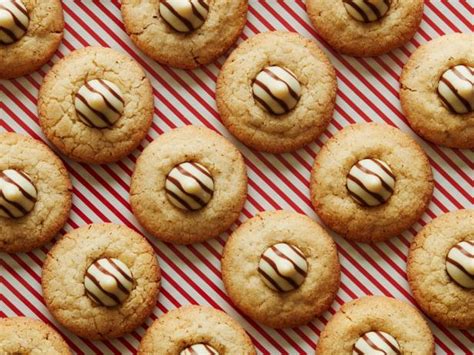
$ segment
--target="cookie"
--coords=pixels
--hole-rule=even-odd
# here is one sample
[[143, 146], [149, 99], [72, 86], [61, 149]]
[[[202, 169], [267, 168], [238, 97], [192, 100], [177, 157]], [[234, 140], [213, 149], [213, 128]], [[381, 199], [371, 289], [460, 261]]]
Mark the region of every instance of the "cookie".
[[46, 306], [56, 320], [73, 333], [85, 338], [94, 339], [103, 339], [119, 337], [131, 331], [143, 323], [153, 310], [160, 287], [160, 269], [152, 247], [145, 238], [127, 227], [111, 224], [92, 224], [74, 230], [62, 237], [49, 252], [43, 266], [42, 275], [42, 288]]
[[276, 328], [294, 327], [305, 324], [328, 309], [336, 296], [340, 279], [340, 267], [335, 243], [323, 228], [307, 216], [285, 211], [273, 211], [258, 214], [241, 225], [231, 236], [225, 245], [222, 261], [222, 276], [225, 288], [233, 303], [249, 317], [268, 326]]
[[443, 36], [430, 41], [416, 50], [405, 65], [400, 78], [401, 85], [400, 96], [403, 111], [413, 130], [422, 137], [436, 144], [454, 148], [474, 148], [474, 35], [457, 33]]
[[404, 302], [391, 298], [375, 296], [361, 298], [345, 304], [341, 308], [330, 320], [321, 334], [316, 350], [318, 355], [326, 355], [331, 354], [346, 355], [359, 354], [363, 355], [378, 354], [396, 355], [397, 354], [430, 355], [434, 354], [434, 338], [427, 323], [416, 309]]
[[26, 252], [45, 244], [51, 240], [65, 224], [69, 216], [72, 198], [72, 188], [68, 173], [62, 161], [45, 145], [34, 139], [14, 133], [0, 133], [0, 251], [12, 253], [17, 252]]
[[0, 318], [0, 349], [2, 354], [40, 354], [63, 355], [71, 355], [69, 347], [60, 335], [52, 328], [48, 325], [38, 320], [24, 317], [16, 317], [12, 318]]
[[224, 312], [206, 306], [185, 306], [171, 311], [157, 319], [148, 329], [141, 342], [138, 354], [185, 355], [197, 354], [206, 355], [231, 354], [254, 355], [256, 352], [250, 338], [237, 322]]
[[143, 70], [133, 59], [110, 48], [94, 47], [86, 47], [73, 52], [58, 62], [47, 74], [40, 89], [38, 102], [39, 122], [47, 138], [65, 155], [81, 162], [102, 164], [116, 161], [132, 152], [146, 135], [152, 121], [153, 113], [153, 97], [151, 85]]
[[350, 125], [333, 136], [323, 147], [316, 157], [311, 174], [311, 200], [317, 214], [328, 227], [348, 239], [361, 242], [371, 242], [382, 241], [401, 233], [419, 219], [428, 206], [433, 190], [433, 178], [428, 158], [415, 140], [398, 129], [390, 126], [371, 123]]
[[440, 216], [427, 225], [417, 234], [410, 247], [407, 269], [408, 281], [414, 296], [417, 302], [428, 316], [445, 326], [468, 329], [474, 327], [474, 210], [460, 210]]
[[296, 150], [313, 141], [325, 130], [332, 117], [335, 103], [337, 84], [335, 70], [327, 57], [315, 43], [295, 33], [279, 32], [269, 32], [256, 35], [241, 44], [227, 59], [218, 77], [216, 93], [217, 106], [223, 122], [227, 129], [242, 142], [253, 149], [274, 153], [286, 152]]
[[123, 0], [121, 6], [122, 18], [127, 32], [133, 41], [144, 53], [162, 64], [185, 69], [192, 69], [212, 62], [227, 51], [236, 41], [241, 33], [246, 22], [248, 0], [147, 0], [143, 1]]
[[191, 126], [173, 130], [160, 136], [147, 146], [139, 158], [132, 176], [130, 192], [130, 201], [133, 213], [144, 228], [158, 239], [171, 243], [186, 244], [200, 242], [217, 236], [231, 226], [239, 216], [246, 199], [247, 189], [247, 181], [246, 168], [241, 154], [227, 139], [208, 129]]
[[16, 78], [34, 72], [50, 60], [58, 48], [63, 37], [64, 21], [61, 0], [0, 0], [0, 34], [0, 79]]
[[413, 37], [419, 26], [422, 19], [424, 0], [408, 0], [404, 1], [394, 0], [337, 0], [308, 0], [306, 4], [309, 17], [314, 26], [323, 39], [327, 42], [336, 50], [344, 54], [361, 57], [377, 56], [388, 52], [403, 45]]

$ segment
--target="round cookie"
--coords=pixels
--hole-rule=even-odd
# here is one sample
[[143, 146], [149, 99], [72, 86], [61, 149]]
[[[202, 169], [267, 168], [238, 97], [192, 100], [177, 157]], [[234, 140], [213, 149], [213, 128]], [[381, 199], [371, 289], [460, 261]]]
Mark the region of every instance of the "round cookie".
[[[335, 354], [343, 355], [380, 353], [375, 351], [373, 345], [385, 350], [384, 354], [406, 354], [429, 355], [434, 354], [434, 338], [426, 322], [418, 311], [413, 307], [404, 302], [390, 298], [377, 296], [361, 298], [345, 304], [341, 308], [330, 320], [321, 334], [317, 347], [317, 355]], [[359, 352], [355, 352], [356, 345]]]
[[340, 267], [335, 243], [323, 228], [307, 216], [285, 211], [274, 211], [261, 213], [242, 224], [230, 237], [225, 246], [222, 261], [222, 276], [225, 288], [234, 304], [251, 318], [268, 326], [276, 328], [294, 327], [305, 324], [328, 309], [336, 296], [340, 279]]
[[[256, 351], [249, 337], [241, 326], [227, 314], [212, 308], [203, 306], [185, 306], [170, 311], [156, 320], [147, 330], [140, 344], [138, 354], [186, 355], [197, 354], [232, 354], [255, 355]], [[198, 348], [203, 348], [208, 351], [198, 352]]]
[[[408, 281], [416, 300], [426, 314], [438, 322], [446, 326], [466, 329], [474, 327], [474, 252], [474, 210], [460, 210], [440, 216], [424, 227], [415, 238], [410, 247], [407, 269]], [[451, 249], [461, 242], [470, 243], [470, 253], [465, 245], [465, 258], [452, 256]], [[450, 256], [457, 272], [464, 274], [466, 279], [470, 280], [470, 284], [460, 284], [456, 274], [452, 272], [448, 261]]]
[[61, 0], [0, 0], [0, 26], [7, 30], [0, 33], [0, 79], [13, 78], [28, 74], [38, 69], [51, 59], [58, 48], [63, 37], [64, 24]]
[[417, 30], [422, 19], [424, 2], [420, 0], [373, 0], [369, 1], [361, 0], [308, 0], [306, 4], [309, 17], [314, 26], [323, 39], [339, 52], [349, 55], [361, 57], [381, 55], [401, 46], [413, 37]]
[[160, 287], [160, 269], [152, 247], [145, 238], [127, 227], [111, 224], [92, 224], [74, 230], [62, 237], [49, 252], [43, 266], [42, 277], [42, 288], [46, 306], [57, 321], [72, 332], [82, 337], [92, 339], [103, 339], [119, 337], [131, 331], [143, 323], [153, 310]]
[[12, 253], [29, 251], [50, 241], [64, 225], [68, 219], [72, 200], [72, 188], [68, 173], [61, 160], [45, 145], [34, 139], [14, 133], [0, 133], [0, 251]]
[[135, 44], [147, 55], [162, 64], [185, 69], [192, 69], [212, 62], [227, 51], [236, 41], [244, 28], [246, 21], [248, 0], [188, 0], [184, 1], [170, 0], [148, 0], [144, 1], [124, 0], [121, 5], [122, 16], [126, 30]]
[[38, 320], [24, 317], [16, 317], [12, 318], [0, 318], [0, 348], [3, 354], [40, 354], [63, 355], [67, 355], [71, 354], [69, 347], [60, 335], [50, 326]]
[[199, 242], [215, 237], [230, 227], [239, 216], [246, 199], [247, 189], [247, 180], [246, 169], [241, 153], [227, 140], [210, 129], [188, 126], [173, 130], [160, 136], [148, 146], [139, 157], [132, 178], [130, 192], [130, 200], [133, 213], [144, 228], [160, 240], [180, 244], [187, 244]]
[[[217, 106], [223, 122], [230, 132], [246, 145], [254, 149], [274, 153], [286, 152], [296, 150], [313, 141], [325, 130], [332, 117], [335, 103], [337, 86], [335, 71], [328, 58], [315, 43], [295, 33], [279, 32], [269, 32], [256, 35], [241, 44], [227, 59], [218, 77], [216, 93]], [[280, 72], [270, 71], [276, 68]]]
[[433, 190], [433, 179], [429, 161], [422, 149], [412, 138], [396, 128], [390, 126], [372, 123], [351, 125], [346, 127], [331, 138], [318, 153], [313, 166], [310, 185], [312, 202], [316, 212], [324, 223], [331, 229], [349, 239], [361, 242], [373, 242], [385, 240], [402, 232], [418, 220], [428, 206]]
[[116, 161], [132, 152], [146, 135], [152, 121], [153, 113], [153, 102], [152, 87], [143, 70], [133, 59], [110, 48], [94, 47], [86, 47], [73, 52], [58, 62], [47, 74], [39, 92], [38, 108], [40, 124], [47, 138], [64, 154], [71, 158], [82, 162], [102, 164]]
[[400, 95], [402, 108], [413, 130], [422, 137], [436, 144], [454, 148], [474, 148], [474, 37], [472, 33], [467, 34], [456, 33], [434, 39], [419, 48], [413, 53], [403, 69], [400, 80], [401, 84]]

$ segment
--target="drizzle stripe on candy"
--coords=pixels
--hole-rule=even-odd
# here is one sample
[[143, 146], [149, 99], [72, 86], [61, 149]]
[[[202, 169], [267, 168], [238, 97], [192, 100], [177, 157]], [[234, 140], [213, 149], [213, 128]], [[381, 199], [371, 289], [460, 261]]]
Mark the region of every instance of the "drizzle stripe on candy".
[[295, 107], [301, 95], [301, 86], [295, 75], [290, 71], [284, 68], [277, 66], [270, 66], [263, 69], [256, 77], [253, 84], [253, 94], [256, 101], [265, 109], [272, 114], [279, 115], [287, 113]]
[[219, 355], [219, 354], [214, 348], [209, 345], [205, 344], [195, 344], [186, 348], [180, 352], [180, 355]]
[[0, 172], [0, 216], [8, 218], [19, 218], [24, 216], [32, 210], [37, 200], [37, 191], [29, 176], [23, 172], [11, 169], [8, 169]]
[[5, 45], [13, 43], [17, 41], [26, 34], [29, 24], [29, 16], [27, 10], [22, 1], [18, 0], [0, 0], [0, 43]]
[[112, 126], [120, 117], [123, 111], [124, 103], [120, 90], [117, 86], [109, 81], [100, 79], [95, 79], [88, 82], [82, 86], [76, 95], [75, 103], [76, 111], [80, 119], [88, 126], [98, 128], [104, 128]]
[[353, 351], [353, 355], [366, 355], [379, 354], [392, 355], [401, 354], [400, 346], [394, 337], [387, 333], [379, 331], [371, 331], [373, 332], [368, 332], [358, 339], [354, 346]]
[[377, 20], [381, 18], [385, 15], [388, 10], [390, 6], [390, 0], [343, 0], [346, 9], [350, 16], [351, 16], [358, 21], [363, 22], [372, 22]]
[[88, 268], [85, 276], [84, 283], [87, 295], [96, 303], [103, 306], [112, 307], [122, 303], [128, 296], [133, 286], [133, 282], [132, 275], [128, 267], [118, 259], [108, 258], [104, 258], [96, 261]]
[[464, 241], [457, 244], [451, 248], [446, 258], [446, 269], [451, 278], [457, 283], [463, 287], [471, 289], [474, 288], [474, 241]]
[[463, 65], [458, 65], [444, 72], [438, 84], [438, 94], [445, 105], [453, 112], [461, 114], [471, 112], [474, 110], [474, 68]]
[[165, 0], [160, 2], [160, 14], [164, 21], [174, 29], [179, 32], [190, 32], [200, 27], [206, 20], [209, 10], [209, 6], [205, 0]]
[[262, 275], [264, 283], [269, 287], [280, 292], [285, 292], [293, 290], [299, 287], [303, 282], [307, 274], [307, 263], [304, 255], [297, 247], [284, 243], [278, 243], [269, 248], [262, 254], [258, 268], [259, 273]]
[[214, 183], [210, 173], [203, 165], [193, 162], [186, 162], [178, 165], [171, 170], [166, 179], [165, 188], [168, 197], [173, 205], [181, 209], [188, 210], [197, 210], [203, 208], [210, 200], [213, 194], [214, 188]]

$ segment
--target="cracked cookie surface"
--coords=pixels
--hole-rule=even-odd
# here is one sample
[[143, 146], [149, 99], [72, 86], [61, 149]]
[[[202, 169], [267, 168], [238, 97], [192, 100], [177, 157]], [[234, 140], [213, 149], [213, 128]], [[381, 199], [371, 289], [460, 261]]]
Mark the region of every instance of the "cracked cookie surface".
[[[275, 153], [296, 150], [313, 141], [325, 130], [332, 117], [335, 103], [337, 86], [335, 70], [327, 57], [315, 43], [295, 33], [277, 32], [269, 32], [259, 34], [242, 43], [227, 59], [218, 77], [216, 93], [217, 106], [223, 122], [229, 131], [245, 144], [254, 149]], [[252, 90], [252, 83], [259, 72], [266, 67], [275, 65], [283, 67], [293, 73], [301, 85], [301, 95], [297, 104], [290, 112], [277, 116], [270, 113], [256, 103]]]
[[[62, 153], [71, 158], [82, 162], [99, 164], [113, 162], [127, 155], [135, 149], [146, 135], [151, 124], [153, 116], [153, 97], [151, 85], [143, 70], [133, 59], [110, 48], [94, 47], [86, 47], [73, 52], [59, 61], [47, 74], [39, 92], [38, 108], [40, 125], [46, 136]], [[120, 89], [124, 102], [123, 112], [118, 120], [109, 128], [97, 128], [88, 126], [79, 118], [74, 103], [76, 94], [85, 83], [95, 79], [102, 79], [112, 82]]]
[[[48, 309], [58, 322], [71, 331], [79, 336], [91, 339], [103, 339], [119, 337], [131, 331], [144, 322], [154, 308], [160, 286], [160, 268], [152, 247], [143, 236], [126, 227], [112, 224], [92, 224], [71, 231], [60, 239], [49, 252], [43, 266], [42, 277], [42, 287], [44, 299]], [[86, 294], [84, 279], [87, 270], [92, 263], [101, 258], [117, 258], [128, 267], [132, 274], [135, 285], [123, 303], [114, 307], [108, 307], [100, 306], [92, 301]]]
[[[239, 216], [245, 202], [247, 194], [247, 177], [246, 168], [241, 154], [235, 146], [226, 139], [210, 129], [193, 126], [188, 126], [175, 129], [160, 136], [147, 146], [138, 159], [131, 181], [130, 198], [131, 206], [134, 214], [145, 229], [159, 239], [168, 242], [182, 244], [187, 244], [199, 242], [215, 237], [230, 227]], [[193, 211], [182, 210], [171, 203], [166, 194], [165, 185], [167, 176], [176, 165], [189, 161], [199, 163], [209, 171], [214, 181], [214, 193], [208, 204], [199, 210]]]
[[316, 350], [318, 355], [327, 355], [331, 354], [346, 355], [353, 354], [354, 345], [361, 336], [370, 331], [381, 331], [389, 334], [394, 337], [400, 346], [401, 354], [408, 355], [434, 355], [434, 338], [428, 325], [419, 312], [409, 304], [392, 298], [377, 296], [371, 296], [358, 299], [345, 304], [339, 310], [330, 320], [321, 334]]
[[126, 31], [134, 42], [146, 55], [163, 64], [186, 69], [191, 69], [210, 63], [226, 52], [235, 42], [241, 33], [246, 22], [248, 0], [209, 0], [209, 12], [203, 25], [190, 33], [181, 33], [176, 31], [167, 24], [160, 15], [159, 8], [160, 0], [123, 0], [121, 6], [122, 16]]
[[148, 329], [141, 342], [138, 354], [147, 355], [145, 354], [178, 355], [185, 348], [195, 344], [205, 344], [210, 346], [216, 350], [220, 354], [232, 354], [255, 355], [256, 352], [250, 338], [239, 324], [227, 314], [221, 311], [205, 306], [185, 306], [166, 313], [154, 322]]
[[61, 0], [22, 0], [30, 18], [30, 22], [26, 34], [16, 42], [6, 45], [0, 44], [0, 78], [14, 78], [28, 74], [38, 69], [47, 62], [53, 56], [60, 44], [63, 37], [64, 22]]
[[391, 0], [387, 13], [379, 20], [367, 23], [355, 20], [347, 11], [343, 0], [308, 0], [306, 4], [309, 17], [317, 31], [333, 48], [342, 53], [354, 56], [378, 56], [401, 46], [413, 37], [417, 30], [421, 21], [423, 13], [424, 0]]
[[[229, 238], [224, 249], [222, 261], [222, 277], [226, 291], [237, 307], [250, 317], [268, 326], [276, 328], [292, 327], [305, 324], [328, 309], [335, 297], [339, 287], [340, 275], [340, 266], [335, 243], [324, 229], [309, 217], [288, 211], [273, 211], [258, 214], [241, 225]], [[278, 243], [285, 243], [299, 249], [307, 263], [307, 274], [301, 285], [297, 288], [288, 292], [279, 292], [267, 286], [259, 272], [259, 264], [262, 254], [270, 247]]]
[[443, 36], [430, 41], [417, 49], [411, 56], [409, 60], [404, 66], [400, 80], [401, 85], [400, 98], [403, 111], [412, 129], [422, 137], [434, 143], [454, 148], [474, 148], [474, 112], [460, 114], [450, 111], [443, 103], [437, 91], [439, 80], [445, 71], [457, 65], [465, 65], [474, 67], [474, 35], [457, 33]]
[[14, 133], [1, 133], [0, 138], [0, 170], [15, 169], [26, 173], [31, 179], [37, 191], [37, 199], [32, 211], [20, 218], [8, 218], [0, 217], [0, 251], [12, 252], [24, 252], [29, 251], [50, 241], [64, 225], [68, 219], [72, 201], [72, 188], [68, 173], [62, 161], [44, 144], [32, 138]]
[[50, 326], [38, 320], [24, 317], [16, 317], [12, 318], [4, 318], [0, 319], [0, 349], [3, 354], [39, 354], [62, 355], [67, 355], [71, 354], [69, 347], [62, 337]]
[[450, 278], [446, 270], [446, 256], [453, 246], [462, 241], [474, 241], [474, 210], [460, 210], [445, 214], [435, 219], [421, 230], [411, 244], [409, 254], [407, 268], [408, 281], [417, 302], [428, 315], [436, 321], [446, 326], [466, 329], [474, 327], [474, 289], [463, 288]]
[[[325, 144], [316, 157], [312, 170], [310, 186], [312, 203], [321, 220], [331, 229], [349, 239], [362, 242], [372, 242], [385, 240], [401, 233], [419, 219], [427, 207], [433, 192], [433, 179], [428, 157], [414, 139], [396, 128], [385, 125], [370, 123], [349, 125], [335, 135]], [[389, 165], [395, 177], [395, 185], [392, 196], [384, 203], [374, 207], [365, 207], [356, 202], [351, 196], [346, 186], [348, 173], [355, 164], [365, 158], [379, 159]]]

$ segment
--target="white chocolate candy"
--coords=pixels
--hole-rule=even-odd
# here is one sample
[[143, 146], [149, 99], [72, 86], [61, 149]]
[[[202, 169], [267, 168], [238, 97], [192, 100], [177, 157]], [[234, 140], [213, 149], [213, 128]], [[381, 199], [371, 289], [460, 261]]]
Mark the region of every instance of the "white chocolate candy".
[[161, 0], [159, 8], [160, 15], [167, 24], [177, 31], [184, 33], [191, 32], [202, 26], [206, 20], [209, 10], [208, 0]]
[[399, 344], [395, 338], [389, 334], [381, 331], [372, 331], [364, 334], [358, 339], [354, 346], [353, 351], [353, 355], [394, 355], [401, 354], [401, 350]]
[[376, 21], [383, 17], [386, 14], [390, 7], [390, 0], [343, 0], [346, 10], [351, 17], [358, 21], [366, 23]]
[[219, 355], [219, 352], [209, 345], [200, 343], [199, 344], [195, 344], [190, 346], [186, 348], [180, 352], [180, 355]]
[[84, 280], [84, 284], [86, 293], [92, 301], [102, 306], [111, 307], [121, 304], [128, 296], [133, 287], [133, 280], [131, 272], [125, 264], [119, 260], [114, 258], [103, 258], [94, 262], [87, 270]]
[[210, 173], [203, 165], [193, 162], [184, 162], [176, 166], [171, 170], [166, 179], [165, 188], [168, 198], [173, 205], [178, 208], [189, 211], [197, 210], [202, 208], [207, 205], [213, 196], [214, 188], [214, 182]]
[[386, 202], [393, 193], [395, 184], [395, 178], [389, 166], [384, 162], [378, 159], [363, 159], [352, 167], [347, 177], [346, 185], [350, 195], [356, 202], [364, 206], [376, 206]]
[[473, 112], [474, 108], [474, 68], [466, 65], [457, 65], [444, 72], [439, 81], [437, 90], [440, 97], [445, 106], [451, 111], [460, 114]]
[[446, 258], [446, 269], [449, 275], [456, 283], [465, 288], [472, 289], [474, 288], [474, 241], [462, 241], [451, 248]]
[[290, 112], [297, 104], [301, 95], [301, 86], [295, 75], [287, 69], [277, 66], [270, 66], [263, 69], [256, 77], [252, 86], [254, 98], [259, 105], [272, 114], [279, 115]]
[[122, 94], [120, 90], [116, 85], [109, 81], [101, 79], [95, 79], [88, 82], [80, 88], [75, 97], [75, 104], [76, 112], [80, 120], [90, 127], [101, 128], [111, 127], [122, 115], [124, 107], [124, 102]]
[[0, 172], [0, 216], [7, 218], [19, 218], [24, 216], [32, 210], [37, 200], [37, 191], [30, 177], [23, 172], [11, 169], [8, 169]]
[[28, 29], [30, 19], [26, 8], [24, 4], [21, 0], [0, 0], [0, 44], [8, 45], [17, 41], [25, 35]]
[[306, 277], [308, 268], [307, 262], [304, 255], [297, 247], [284, 243], [279, 243], [270, 247], [262, 254], [259, 262], [258, 271], [262, 277], [262, 279], [267, 286], [276, 291], [285, 292], [293, 290], [297, 288], [302, 284]]

